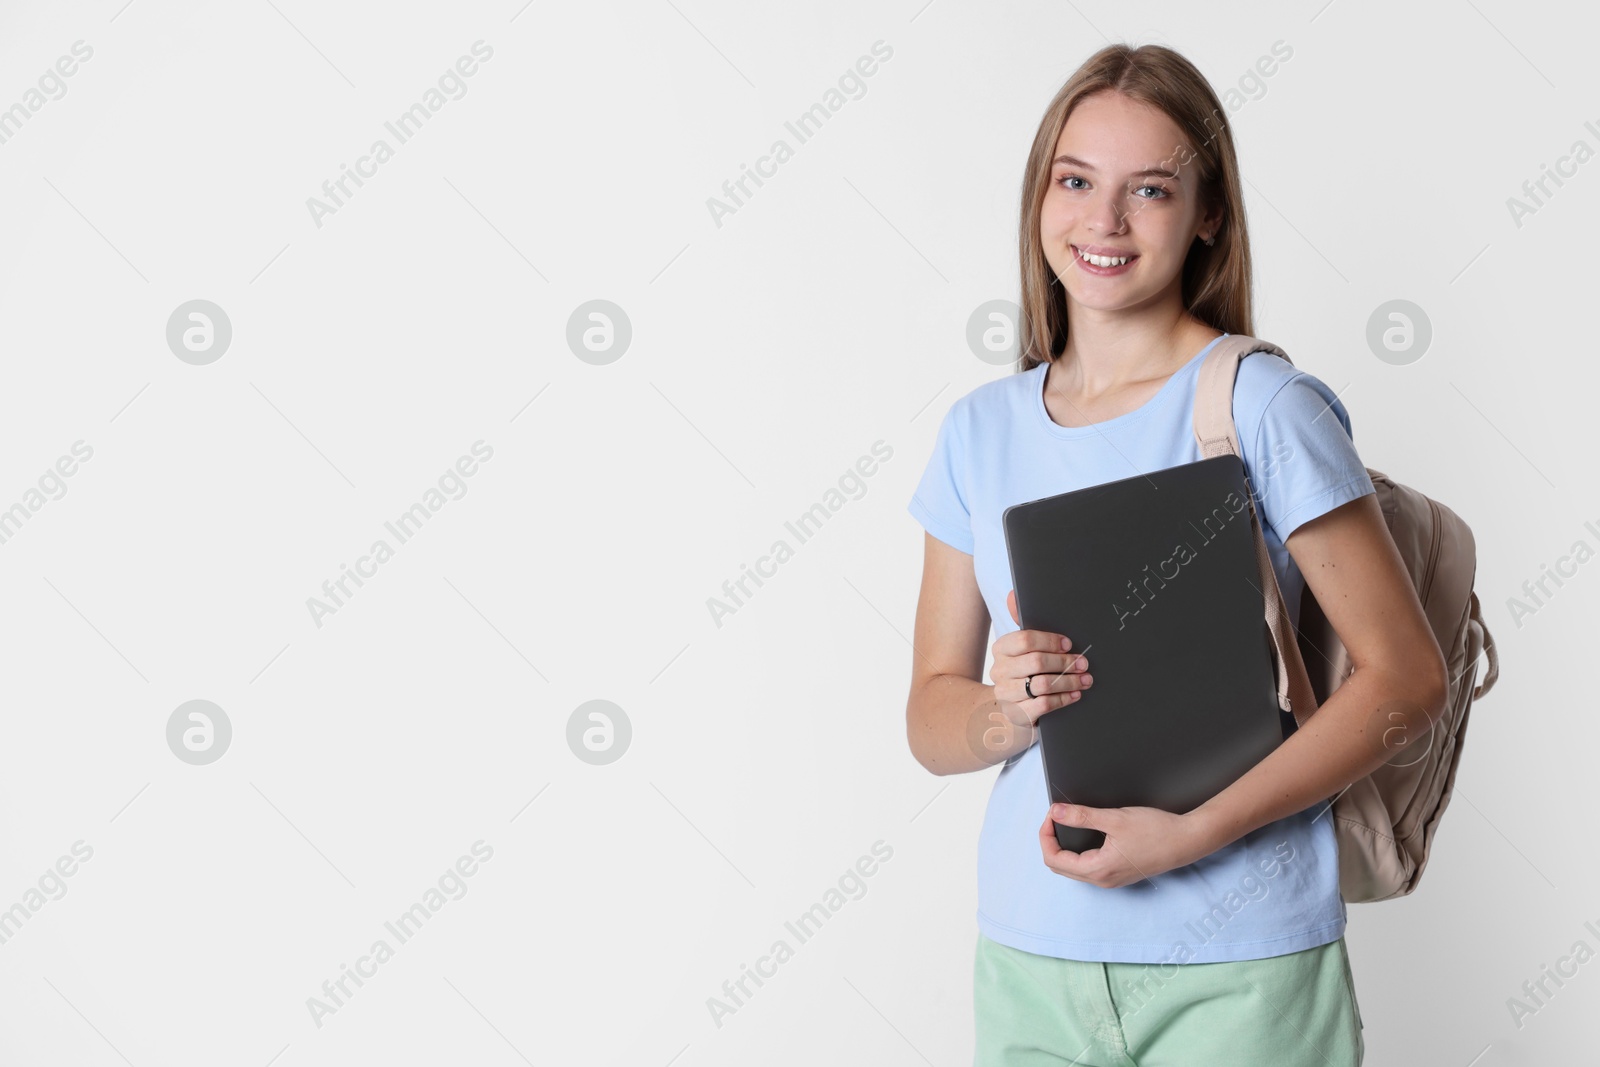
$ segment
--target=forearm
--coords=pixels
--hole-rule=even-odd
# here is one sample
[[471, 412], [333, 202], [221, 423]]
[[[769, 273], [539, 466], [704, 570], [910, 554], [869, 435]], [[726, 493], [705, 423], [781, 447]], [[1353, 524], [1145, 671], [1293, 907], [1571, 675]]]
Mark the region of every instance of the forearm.
[[938, 776], [981, 770], [1002, 762], [1027, 749], [1036, 736], [1036, 728], [1016, 726], [1007, 719], [994, 695], [995, 687], [962, 676], [946, 674], [930, 677], [912, 692], [907, 708], [908, 744], [920, 764]]
[[1311, 718], [1261, 762], [1221, 792], [1191, 812], [1205, 827], [1217, 850], [1256, 829], [1324, 801], [1368, 775], [1397, 754], [1399, 744], [1426, 744], [1431, 721], [1437, 721], [1443, 710], [1444, 695], [1428, 692], [1401, 672], [1358, 668], [1341, 684]]

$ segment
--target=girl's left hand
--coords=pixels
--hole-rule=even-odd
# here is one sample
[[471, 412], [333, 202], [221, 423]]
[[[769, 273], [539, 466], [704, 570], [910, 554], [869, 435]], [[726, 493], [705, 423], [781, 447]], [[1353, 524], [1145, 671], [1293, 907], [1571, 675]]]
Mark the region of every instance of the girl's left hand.
[[[1072, 804], [1055, 804], [1050, 807], [1039, 834], [1045, 864], [1058, 874], [1109, 889], [1125, 886], [1188, 864], [1214, 852], [1219, 847], [1198, 819], [1191, 814], [1176, 814], [1152, 807], [1095, 808]], [[1059, 848], [1052, 823], [1102, 830], [1107, 836], [1102, 846], [1079, 853]]]

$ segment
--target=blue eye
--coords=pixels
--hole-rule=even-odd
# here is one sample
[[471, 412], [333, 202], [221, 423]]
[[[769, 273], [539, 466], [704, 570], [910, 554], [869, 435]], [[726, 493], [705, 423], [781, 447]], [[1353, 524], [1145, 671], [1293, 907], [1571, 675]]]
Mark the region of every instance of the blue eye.
[[[1150, 196], [1140, 196], [1144, 199], [1155, 200], [1169, 198], [1171, 194], [1166, 188], [1154, 185], [1146, 185], [1138, 188], [1135, 192], [1140, 193], [1151, 191], [1158, 195]], [[1080, 192], [1085, 186], [1075, 186], [1067, 184], [1073, 182], [1085, 182], [1081, 176], [1070, 174], [1054, 179], [1058, 186]]]

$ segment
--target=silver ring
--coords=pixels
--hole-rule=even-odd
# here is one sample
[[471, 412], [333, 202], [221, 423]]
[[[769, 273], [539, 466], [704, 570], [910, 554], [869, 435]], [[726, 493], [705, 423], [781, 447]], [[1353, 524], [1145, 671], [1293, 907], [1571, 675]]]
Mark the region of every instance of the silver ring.
[[1025, 680], [1025, 690], [1029, 698], [1036, 698], [1031, 689], [1031, 680], [1034, 675], [1029, 675]]

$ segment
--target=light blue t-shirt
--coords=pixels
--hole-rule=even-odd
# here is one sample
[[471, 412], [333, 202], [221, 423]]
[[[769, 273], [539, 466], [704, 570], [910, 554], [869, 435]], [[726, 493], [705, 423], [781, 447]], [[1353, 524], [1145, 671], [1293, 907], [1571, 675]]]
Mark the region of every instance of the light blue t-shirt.
[[[1106, 889], [1057, 874], [1044, 865], [1037, 835], [1049, 805], [1037, 743], [1004, 764], [994, 784], [979, 841], [979, 929], [994, 941], [1035, 954], [1100, 962], [1177, 963], [1234, 961], [1283, 955], [1332, 942], [1343, 935], [1346, 920], [1332, 816], [1319, 804], [1253, 831], [1202, 860], [1127, 886]], [[983, 384], [956, 401], [943, 419], [931, 457], [908, 509], [934, 537], [974, 557], [976, 577], [992, 621], [992, 640], [1017, 628], [1005, 603], [1012, 584], [1000, 517], [1009, 505], [1200, 460], [1191, 420], [1198, 369], [1215, 340], [1169, 378], [1156, 395], [1136, 410], [1092, 426], [1063, 428], [1047, 415], [1042, 390], [1048, 365]], [[1375, 489], [1352, 441], [1345, 407], [1324, 383], [1273, 354], [1257, 351], [1240, 360], [1233, 401], [1235, 423], [1266, 541], [1291, 618], [1297, 617], [1305, 581], [1282, 543], [1298, 526]]]

